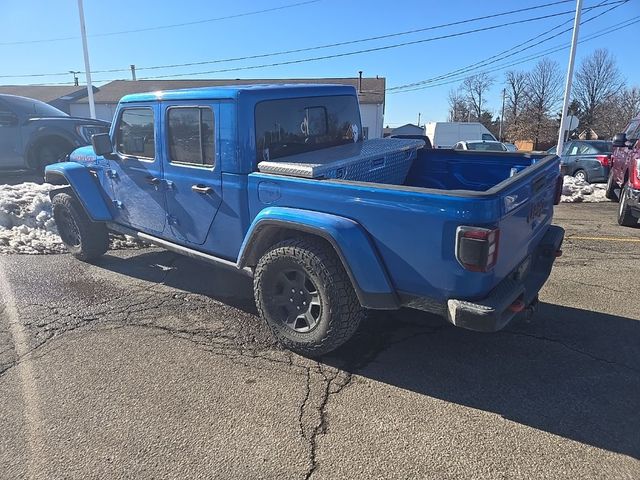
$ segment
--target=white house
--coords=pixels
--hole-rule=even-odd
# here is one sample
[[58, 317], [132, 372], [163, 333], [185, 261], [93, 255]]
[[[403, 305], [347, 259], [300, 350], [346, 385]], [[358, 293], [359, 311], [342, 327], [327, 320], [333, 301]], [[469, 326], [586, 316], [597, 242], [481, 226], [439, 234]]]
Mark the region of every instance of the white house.
[[[382, 138], [385, 101], [385, 78], [374, 78], [334, 78], [290, 79], [198, 80], [116, 80], [99, 87], [94, 96], [97, 118], [108, 121], [112, 121], [118, 101], [127, 94], [176, 89], [215, 86], [257, 84], [272, 83], [284, 83], [345, 84], [354, 86], [358, 90], [363, 130], [366, 138]], [[70, 114], [75, 116], [88, 117], [89, 113], [88, 99], [84, 96], [70, 104]]]

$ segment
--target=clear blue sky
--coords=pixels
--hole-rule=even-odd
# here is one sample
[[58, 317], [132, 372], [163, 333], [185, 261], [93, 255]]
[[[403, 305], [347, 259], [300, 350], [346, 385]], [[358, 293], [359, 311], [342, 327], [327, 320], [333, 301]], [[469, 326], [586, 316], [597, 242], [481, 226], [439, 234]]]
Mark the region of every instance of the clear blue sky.
[[[149, 0], [84, 0], [92, 70], [128, 68], [131, 63], [141, 67], [224, 59], [310, 47], [417, 29], [548, 3], [554, 0], [483, 1], [471, 0], [376, 0], [362, 1], [322, 0], [279, 10], [179, 27], [105, 36], [101, 34], [230, 16], [300, 3], [306, 0], [216, 0], [153, 1]], [[356, 76], [359, 69], [367, 76], [385, 76], [388, 88], [436, 77], [481, 61], [523, 42], [538, 37], [540, 33], [565, 22], [570, 22], [548, 35], [552, 40], [480, 69], [492, 71], [497, 80], [487, 106], [497, 113], [504, 71], [500, 66], [569, 42], [570, 33], [557, 33], [570, 26], [571, 14], [455, 37], [373, 52], [303, 63], [236, 71], [193, 75], [177, 78], [287, 78]], [[14, 43], [79, 36], [77, 0], [0, 0], [0, 76], [84, 70], [80, 38], [36, 43]], [[343, 46], [257, 59], [168, 69], [138, 70], [138, 77], [191, 73], [324, 56], [431, 38], [571, 10], [576, 3], [569, 3], [433, 30]], [[640, 66], [638, 44], [639, 22], [621, 30], [615, 26], [640, 14], [640, 0], [631, 1], [581, 27], [581, 38], [602, 30], [612, 32], [579, 46], [577, 60], [597, 48], [607, 48], [616, 55], [620, 70], [629, 83], [640, 84]], [[454, 83], [403, 93], [387, 92], [385, 124], [396, 125], [416, 121], [418, 112], [422, 112], [422, 121], [446, 120], [448, 91], [459, 83]], [[0, 84], [51, 83], [71, 81], [71, 74], [61, 76], [0, 78]], [[94, 73], [97, 86], [108, 80], [131, 77], [126, 72]], [[549, 55], [566, 67], [568, 49]], [[611, 6], [585, 12], [582, 18], [588, 18]], [[584, 0], [584, 7], [594, 6], [603, 0]], [[511, 68], [531, 68], [536, 59]]]

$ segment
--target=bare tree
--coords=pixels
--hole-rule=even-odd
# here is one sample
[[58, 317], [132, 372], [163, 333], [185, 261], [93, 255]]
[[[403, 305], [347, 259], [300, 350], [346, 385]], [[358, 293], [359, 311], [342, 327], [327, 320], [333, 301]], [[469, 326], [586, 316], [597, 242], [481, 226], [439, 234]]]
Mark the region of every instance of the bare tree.
[[485, 110], [484, 103], [487, 94], [490, 88], [494, 84], [494, 79], [485, 73], [481, 73], [466, 78], [463, 82], [462, 89], [466, 95], [466, 99], [470, 109], [476, 120], [480, 121]]
[[467, 121], [469, 116], [469, 109], [464, 96], [460, 89], [451, 89], [448, 94], [449, 112], [449, 116], [448, 121], [455, 122], [463, 121]]
[[606, 49], [599, 49], [583, 59], [576, 73], [573, 95], [580, 107], [581, 115], [580, 122], [582, 128], [598, 130], [597, 120], [604, 106], [621, 91], [624, 85], [615, 61]]
[[519, 136], [519, 127], [518, 123], [519, 117], [525, 105], [525, 96], [527, 84], [527, 76], [525, 72], [511, 70], [506, 73], [505, 78], [506, 87], [505, 116], [503, 120], [505, 125], [504, 129], [508, 137], [514, 138]]
[[631, 87], [629, 88], [624, 88], [616, 95], [609, 97], [598, 110], [594, 123], [594, 129], [600, 138], [609, 139], [614, 135], [623, 131], [630, 119], [640, 114], [640, 87]]
[[552, 115], [557, 108], [562, 97], [562, 76], [557, 62], [544, 58], [526, 75], [526, 106], [522, 116], [524, 130], [533, 141], [535, 150], [541, 141], [547, 142], [553, 139], [556, 128], [556, 122], [552, 119]]

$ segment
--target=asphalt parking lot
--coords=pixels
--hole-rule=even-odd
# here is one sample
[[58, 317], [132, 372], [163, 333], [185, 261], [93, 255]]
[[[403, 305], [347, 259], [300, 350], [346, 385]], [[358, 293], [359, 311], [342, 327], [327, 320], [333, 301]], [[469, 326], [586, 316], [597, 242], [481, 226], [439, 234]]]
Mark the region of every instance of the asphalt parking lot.
[[498, 334], [480, 334], [457, 329], [436, 318], [413, 311], [373, 315], [345, 347], [317, 362], [277, 349], [255, 312], [249, 279], [226, 270], [217, 269], [156, 249], [115, 251], [94, 265], [80, 263], [68, 255], [0, 255], [0, 479], [33, 478], [280, 478], [289, 479], [384, 478], [492, 479], [496, 478], [640, 478], [640, 296], [636, 285], [640, 268], [640, 228], [622, 228], [615, 221], [616, 204], [560, 204], [555, 219], [568, 231], [563, 253], [541, 295], [541, 306], [533, 323], [515, 323]]

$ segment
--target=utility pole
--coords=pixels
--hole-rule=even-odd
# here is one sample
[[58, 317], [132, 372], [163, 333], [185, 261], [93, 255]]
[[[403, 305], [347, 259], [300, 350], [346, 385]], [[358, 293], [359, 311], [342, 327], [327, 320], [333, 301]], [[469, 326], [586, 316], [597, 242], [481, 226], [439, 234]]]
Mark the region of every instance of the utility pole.
[[132, 81], [136, 81], [136, 66], [133, 64], [131, 64], [130, 67], [131, 69]]
[[88, 49], [83, 6], [83, 0], [78, 0], [78, 8], [79, 12], [81, 33], [83, 48], [85, 68], [85, 72], [87, 83], [87, 90], [89, 103], [90, 115], [92, 119], [96, 119], [93, 90], [89, 60]]
[[502, 94], [502, 105], [500, 121], [499, 132], [499, 141], [503, 142], [503, 136], [502, 138], [503, 130], [504, 113], [505, 109], [505, 97], [506, 91], [503, 87]]
[[564, 97], [563, 102], [560, 129], [558, 136], [558, 142], [556, 151], [559, 156], [562, 153], [565, 140], [565, 130], [569, 103], [571, 94], [572, 80], [579, 30], [582, 5], [582, 0], [576, 0], [576, 9], [570, 53], [569, 61], [566, 80]]
[[421, 114], [419, 111], [418, 116], [418, 120], [417, 125], [419, 128], [420, 124]]

